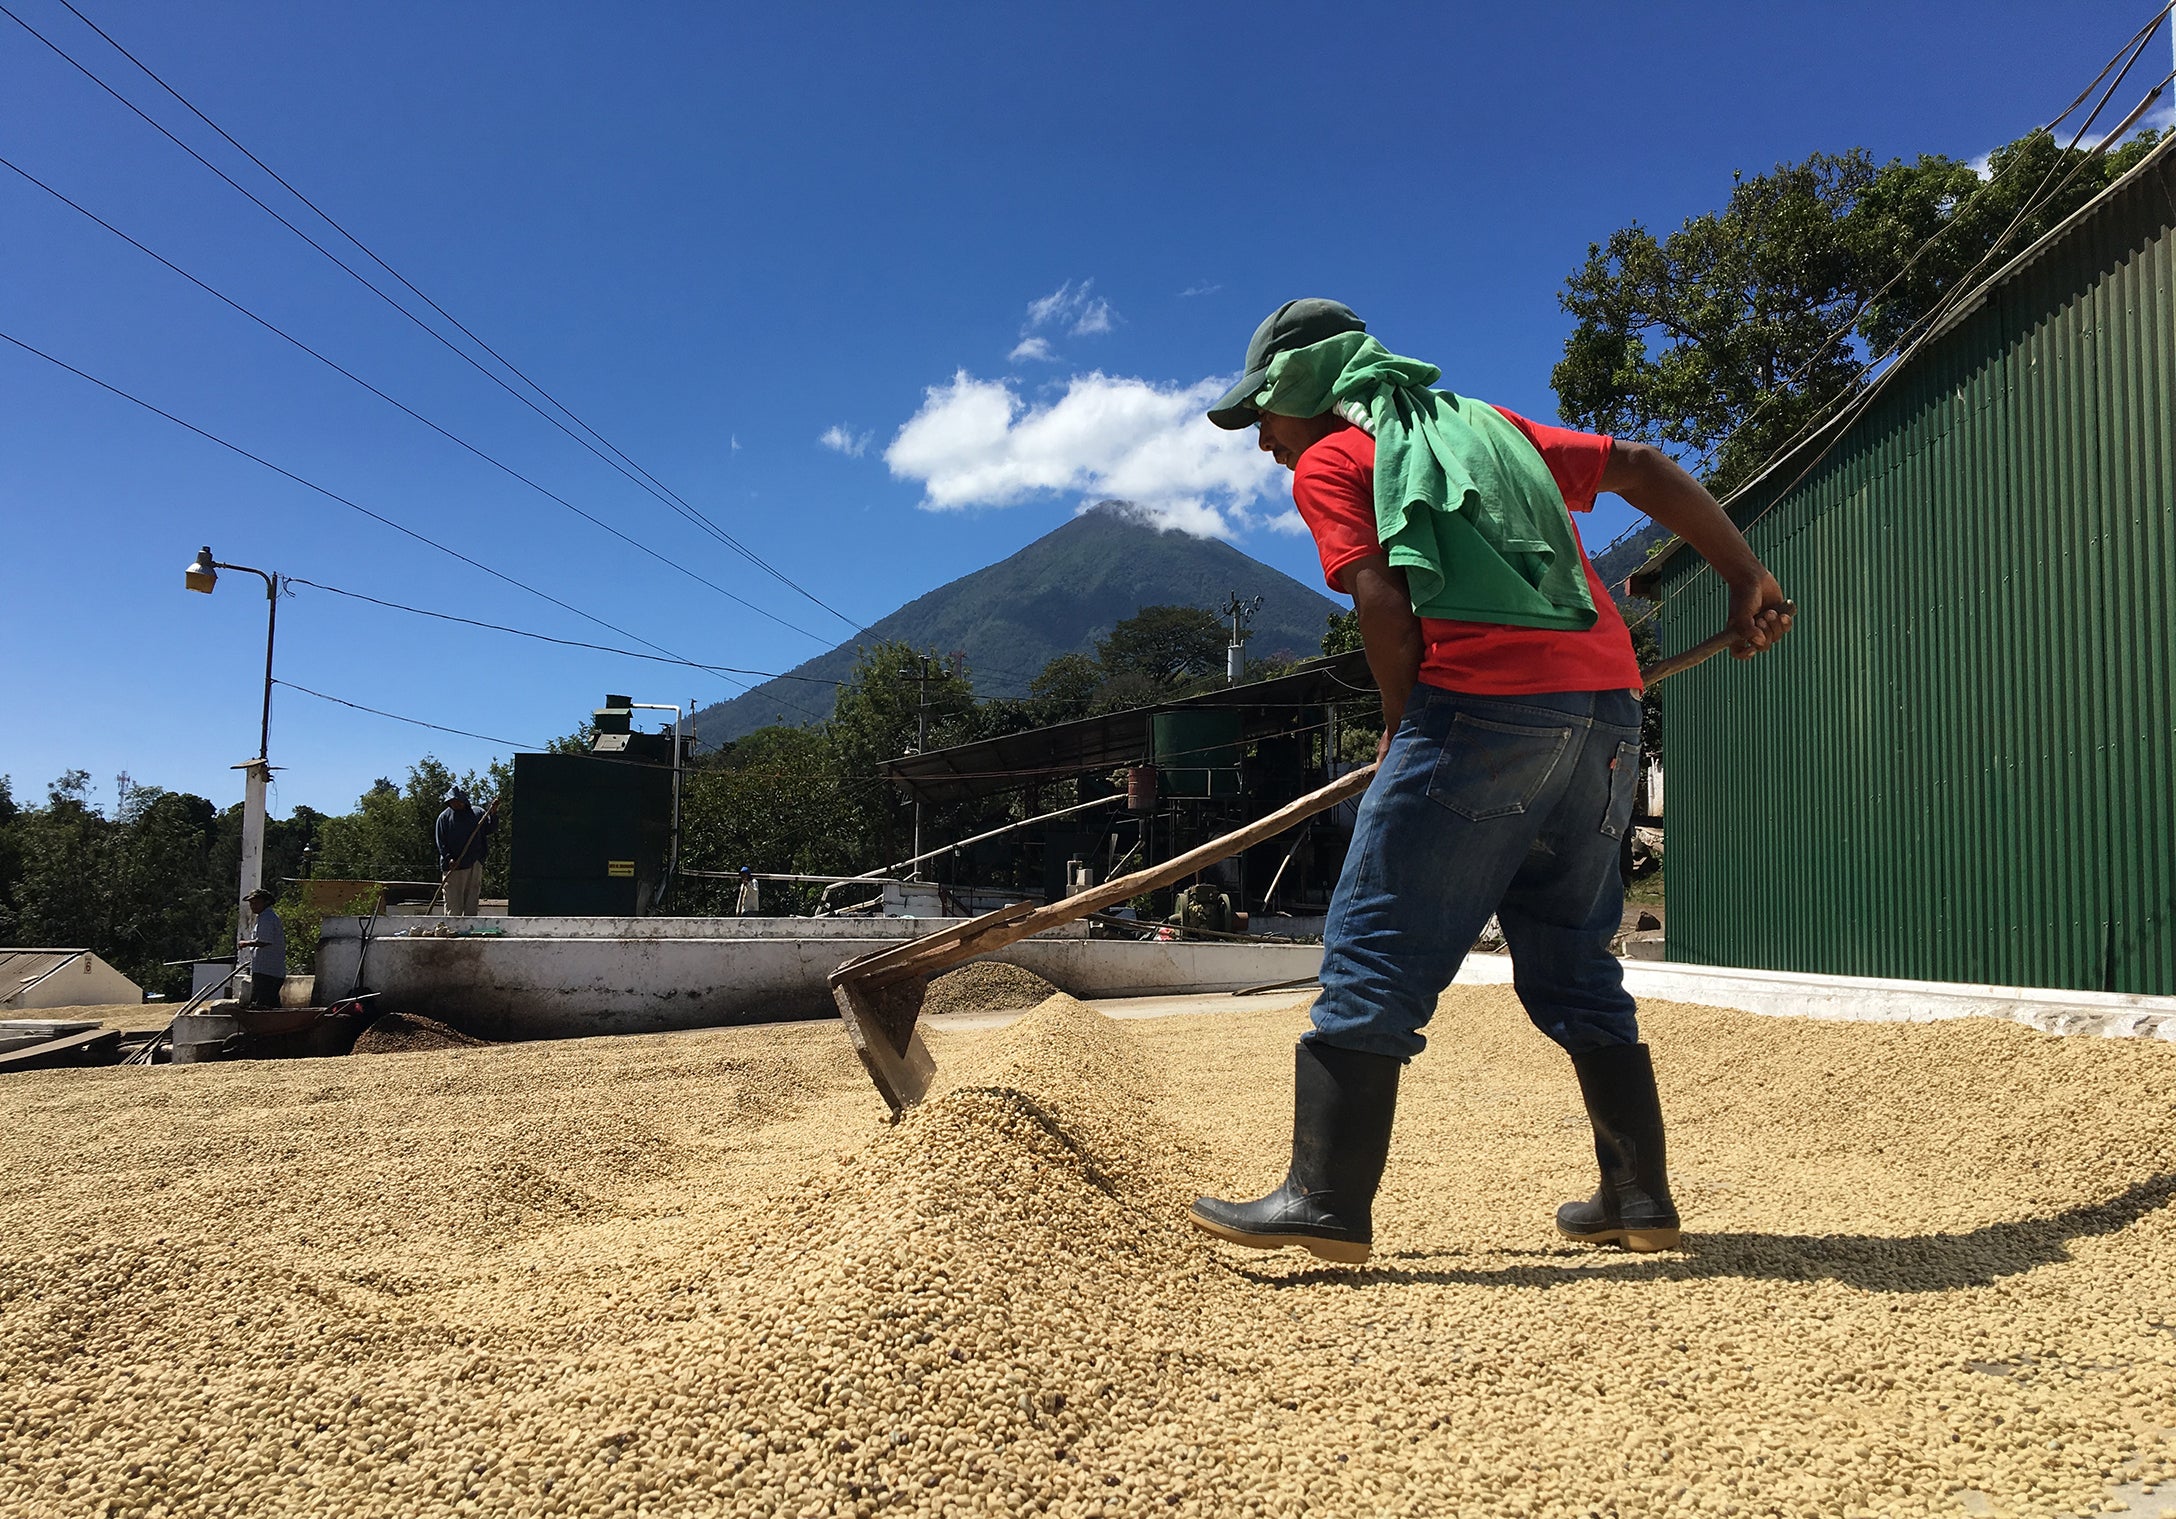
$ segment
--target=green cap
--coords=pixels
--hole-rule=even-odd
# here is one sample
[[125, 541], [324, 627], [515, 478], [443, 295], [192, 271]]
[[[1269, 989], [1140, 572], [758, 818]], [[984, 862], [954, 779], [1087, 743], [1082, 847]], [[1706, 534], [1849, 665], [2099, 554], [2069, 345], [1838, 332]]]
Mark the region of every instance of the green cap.
[[1206, 414], [1220, 429], [1237, 430], [1252, 426], [1258, 411], [1253, 398], [1263, 389], [1271, 359], [1284, 352], [1305, 347], [1340, 334], [1366, 331], [1366, 324], [1348, 307], [1334, 300], [1307, 298], [1286, 302], [1260, 324], [1247, 346], [1243, 377]]

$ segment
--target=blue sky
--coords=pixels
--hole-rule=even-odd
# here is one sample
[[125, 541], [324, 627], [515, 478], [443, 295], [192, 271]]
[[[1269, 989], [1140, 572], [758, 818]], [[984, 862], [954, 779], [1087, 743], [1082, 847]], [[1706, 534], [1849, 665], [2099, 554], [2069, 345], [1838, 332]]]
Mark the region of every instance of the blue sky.
[[[637, 638], [699, 662], [781, 671], [839, 640], [861, 623], [1028, 543], [1098, 496], [1123, 493], [1319, 584], [1278, 474], [1191, 420], [1268, 309], [1296, 294], [1346, 299], [1393, 348], [1443, 365], [1448, 385], [1545, 419], [1566, 324], [1555, 293], [1591, 242], [1634, 219], [1662, 230], [1721, 202], [1731, 177], [1820, 150], [1976, 155], [2053, 115], [2150, 11], [2137, 3], [1766, 6], [872, 6], [76, 2], [84, 13], [605, 438], [816, 600], [779, 582], [588, 454], [238, 195], [8, 19], [0, 16], [0, 154], [466, 441], [654, 551], [652, 558], [403, 415], [1, 169], [0, 330], [624, 631], [606, 631], [0, 343], [0, 504], [9, 564], [0, 623], [0, 767], [25, 799], [79, 766], [110, 802], [115, 774], [230, 801], [257, 734], [264, 601], [250, 576], [189, 596], [180, 573], [196, 549], [389, 600], [616, 646]], [[354, 702], [528, 744], [568, 731], [609, 690], [659, 702], [724, 700], [740, 687], [723, 676], [511, 639], [304, 589], [281, 605], [278, 675]], [[277, 808], [338, 809], [427, 750], [464, 769], [511, 747], [419, 730], [281, 689], [272, 718]], [[368, 264], [53, 0], [6, 4], [319, 240]], [[1622, 531], [1631, 514], [1606, 502], [1588, 542]]]

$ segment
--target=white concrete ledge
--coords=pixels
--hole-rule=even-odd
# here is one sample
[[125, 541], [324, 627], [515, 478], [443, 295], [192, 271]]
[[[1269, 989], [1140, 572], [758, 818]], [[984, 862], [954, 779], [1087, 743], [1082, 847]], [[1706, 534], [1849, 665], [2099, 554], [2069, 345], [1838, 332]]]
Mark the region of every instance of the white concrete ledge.
[[[378, 995], [380, 1010], [423, 1014], [491, 1039], [553, 1038], [772, 1022], [835, 1015], [827, 975], [848, 959], [932, 932], [945, 923], [926, 919], [379, 919], [365, 940], [363, 919], [325, 919], [317, 952], [318, 990], [327, 1001], [366, 990]], [[1080, 924], [1063, 930], [1025, 940], [987, 956], [1026, 968], [1084, 999], [1209, 992], [1311, 976], [1320, 968], [1320, 945], [1087, 939]]]
[[[2053, 1034], [2152, 1038], [2176, 1042], [2176, 997], [1827, 975], [1676, 963], [1626, 960], [1625, 985], [1640, 1000], [1669, 1000], [1738, 1009], [1758, 1014], [1846, 1021], [1921, 1022], [1966, 1017], [1994, 1017], [2020, 1022]], [[1470, 955], [1458, 975], [1459, 985], [1508, 984], [1513, 972], [1507, 955]]]

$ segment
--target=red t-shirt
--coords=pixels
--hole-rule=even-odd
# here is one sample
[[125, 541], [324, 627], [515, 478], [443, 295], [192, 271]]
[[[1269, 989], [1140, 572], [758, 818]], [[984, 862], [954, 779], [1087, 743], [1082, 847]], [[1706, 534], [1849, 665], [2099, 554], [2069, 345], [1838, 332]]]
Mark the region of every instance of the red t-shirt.
[[[1580, 554], [1598, 619], [1588, 630], [1577, 632], [1429, 618], [1421, 618], [1424, 646], [1419, 680], [1438, 687], [1480, 696], [1642, 688], [1626, 624], [1580, 546]], [[1375, 440], [1363, 430], [1347, 424], [1312, 445], [1298, 458], [1293, 479], [1294, 502], [1315, 538], [1328, 586], [1341, 593], [1340, 572], [1355, 560], [1381, 552], [1374, 506]], [[1571, 511], [1590, 511], [1613, 444], [1609, 438], [1535, 423], [1497, 407], [1538, 449]]]

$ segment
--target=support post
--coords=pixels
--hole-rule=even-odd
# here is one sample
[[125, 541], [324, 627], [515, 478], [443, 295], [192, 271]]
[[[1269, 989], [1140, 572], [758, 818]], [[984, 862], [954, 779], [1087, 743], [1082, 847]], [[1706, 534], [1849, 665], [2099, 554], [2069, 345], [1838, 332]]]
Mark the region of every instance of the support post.
[[247, 896], [263, 885], [263, 863], [267, 792], [271, 767], [260, 757], [236, 766], [245, 772], [245, 794], [242, 827], [238, 899], [247, 918]]

